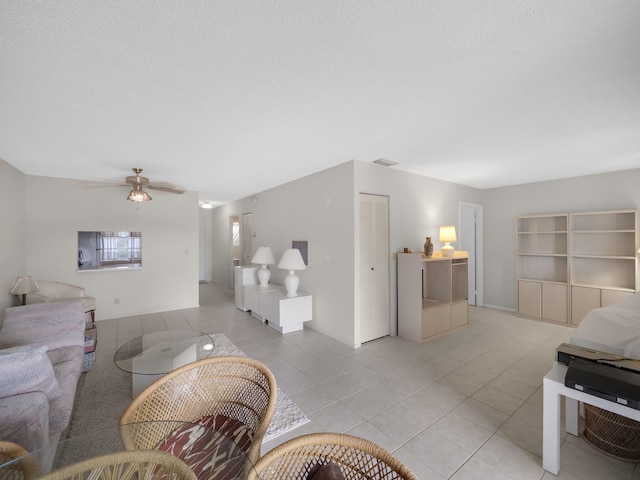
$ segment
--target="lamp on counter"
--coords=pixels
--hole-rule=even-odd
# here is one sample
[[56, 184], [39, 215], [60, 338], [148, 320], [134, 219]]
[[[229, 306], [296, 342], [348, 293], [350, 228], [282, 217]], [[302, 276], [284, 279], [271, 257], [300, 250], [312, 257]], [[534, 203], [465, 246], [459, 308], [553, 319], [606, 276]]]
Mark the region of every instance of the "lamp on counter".
[[253, 263], [261, 265], [261, 268], [257, 270], [257, 275], [260, 287], [267, 287], [270, 279], [271, 273], [267, 265], [275, 264], [275, 260], [272, 253], [271, 249], [268, 247], [262, 246], [259, 247], [251, 261]]
[[441, 226], [440, 229], [439, 238], [440, 242], [444, 242], [445, 244], [441, 249], [441, 253], [443, 257], [452, 257], [455, 251], [454, 247], [450, 245], [450, 242], [456, 242], [457, 240], [455, 226], [452, 225], [448, 226]]
[[21, 295], [21, 305], [26, 305], [26, 294], [34, 293], [40, 290], [38, 285], [36, 281], [30, 276], [19, 276], [15, 281], [10, 289], [9, 293], [15, 295]]
[[278, 265], [278, 268], [289, 271], [289, 274], [285, 277], [284, 282], [288, 297], [293, 297], [297, 296], [297, 290], [299, 283], [299, 279], [295, 272], [297, 270], [302, 270], [307, 269], [299, 250], [294, 248], [286, 249]]

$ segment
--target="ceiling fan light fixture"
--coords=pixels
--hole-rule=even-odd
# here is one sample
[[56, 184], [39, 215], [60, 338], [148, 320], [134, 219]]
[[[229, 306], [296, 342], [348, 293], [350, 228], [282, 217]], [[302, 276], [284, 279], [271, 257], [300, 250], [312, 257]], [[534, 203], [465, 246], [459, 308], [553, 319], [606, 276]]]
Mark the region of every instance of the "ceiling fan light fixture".
[[151, 201], [152, 197], [143, 190], [141, 186], [136, 186], [130, 192], [127, 198], [130, 201], [137, 203]]

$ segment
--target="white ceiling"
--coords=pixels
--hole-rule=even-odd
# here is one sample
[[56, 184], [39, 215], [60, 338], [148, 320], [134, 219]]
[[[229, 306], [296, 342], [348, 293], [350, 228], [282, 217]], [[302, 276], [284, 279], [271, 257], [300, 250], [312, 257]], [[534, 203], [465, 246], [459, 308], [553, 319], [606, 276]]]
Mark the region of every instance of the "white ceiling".
[[137, 166], [153, 181], [170, 181], [200, 193], [201, 200], [228, 202], [353, 159], [369, 162], [382, 157], [399, 163], [395, 168], [480, 188], [485, 188], [640, 167], [640, 0], [270, 0], [78, 0], [72, 1], [0, 0], [0, 157], [26, 174], [100, 181], [120, 181]]

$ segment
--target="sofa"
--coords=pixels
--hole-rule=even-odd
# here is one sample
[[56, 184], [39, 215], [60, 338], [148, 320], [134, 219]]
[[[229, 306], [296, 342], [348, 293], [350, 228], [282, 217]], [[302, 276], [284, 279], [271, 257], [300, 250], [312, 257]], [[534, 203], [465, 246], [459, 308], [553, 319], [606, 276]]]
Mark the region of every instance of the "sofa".
[[36, 304], [7, 308], [0, 330], [0, 439], [15, 442], [30, 452], [56, 442], [69, 425], [77, 387], [84, 366], [84, 348], [85, 312], [82, 299], [68, 301]]
[[95, 316], [96, 302], [95, 297], [87, 296], [84, 288], [82, 287], [60, 282], [52, 281], [42, 281], [38, 280], [37, 282], [39, 289], [37, 293], [31, 293], [26, 295], [26, 304], [43, 303], [51, 303], [81, 298], [83, 302], [84, 313], [90, 313], [92, 322], [95, 322]]

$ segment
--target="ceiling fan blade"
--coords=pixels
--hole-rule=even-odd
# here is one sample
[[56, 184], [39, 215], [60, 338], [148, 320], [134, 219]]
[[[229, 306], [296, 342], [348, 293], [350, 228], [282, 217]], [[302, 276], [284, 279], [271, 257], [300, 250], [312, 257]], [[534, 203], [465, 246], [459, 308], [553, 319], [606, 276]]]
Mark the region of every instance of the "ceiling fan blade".
[[147, 188], [155, 190], [162, 191], [170, 193], [181, 194], [185, 193], [186, 189], [167, 183], [160, 182], [156, 183], [151, 183], [144, 186]]
[[128, 176], [124, 179], [127, 184], [136, 186], [137, 185], [147, 185], [151, 182], [150, 181], [147, 177], [135, 176]]

